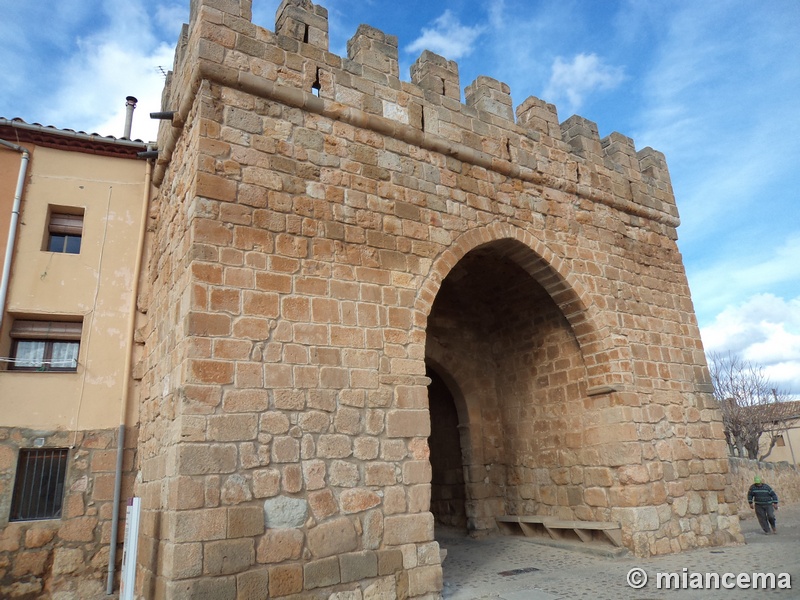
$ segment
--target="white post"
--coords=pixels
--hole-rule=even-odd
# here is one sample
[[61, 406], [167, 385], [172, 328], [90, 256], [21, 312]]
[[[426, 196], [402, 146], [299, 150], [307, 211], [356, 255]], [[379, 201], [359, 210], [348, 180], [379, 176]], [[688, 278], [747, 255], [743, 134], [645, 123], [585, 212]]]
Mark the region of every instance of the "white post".
[[127, 508], [121, 572], [120, 600], [133, 600], [135, 587], [137, 554], [138, 550], [138, 541], [139, 523], [141, 508], [141, 499], [137, 497], [133, 497], [129, 501]]

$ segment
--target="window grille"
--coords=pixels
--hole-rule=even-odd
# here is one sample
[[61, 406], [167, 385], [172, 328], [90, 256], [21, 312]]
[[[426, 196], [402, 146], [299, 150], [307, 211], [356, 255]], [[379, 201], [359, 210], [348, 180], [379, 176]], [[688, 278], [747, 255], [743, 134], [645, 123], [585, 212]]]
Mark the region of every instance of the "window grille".
[[53, 519], [61, 517], [68, 456], [68, 449], [20, 449], [13, 495], [11, 511], [9, 521], [17, 521]]

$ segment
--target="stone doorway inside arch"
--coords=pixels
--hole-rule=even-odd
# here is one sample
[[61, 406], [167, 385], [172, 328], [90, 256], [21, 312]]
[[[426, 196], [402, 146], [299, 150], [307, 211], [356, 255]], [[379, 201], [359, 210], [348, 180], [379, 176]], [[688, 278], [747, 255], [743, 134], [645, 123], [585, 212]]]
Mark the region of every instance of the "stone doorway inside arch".
[[465, 502], [464, 458], [462, 452], [460, 436], [464, 428], [459, 426], [459, 417], [454, 398], [446, 383], [434, 369], [428, 367], [426, 375], [432, 380], [428, 388], [429, 407], [431, 422], [431, 434], [429, 438], [430, 458], [432, 475], [431, 492], [431, 510], [437, 524], [456, 528], [466, 531], [467, 521]]
[[546, 290], [531, 273], [553, 274], [540, 258], [519, 242], [507, 240], [484, 245], [466, 254], [444, 279], [429, 314], [426, 336], [426, 364], [429, 378], [429, 408], [431, 416], [430, 459], [432, 469], [431, 508], [437, 526], [456, 527], [475, 536], [496, 531], [496, 516], [508, 514], [551, 515], [570, 519], [591, 517], [584, 500], [582, 470], [573, 468], [587, 457], [581, 456], [582, 433], [586, 425], [584, 405], [586, 372], [580, 348], [569, 322]]

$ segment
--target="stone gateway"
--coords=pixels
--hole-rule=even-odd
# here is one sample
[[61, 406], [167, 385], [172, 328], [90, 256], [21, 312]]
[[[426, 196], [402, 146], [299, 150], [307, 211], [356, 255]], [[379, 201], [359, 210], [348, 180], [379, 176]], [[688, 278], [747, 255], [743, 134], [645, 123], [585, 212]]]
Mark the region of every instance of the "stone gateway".
[[728, 454], [677, 243], [678, 216], [664, 155], [616, 133], [600, 140], [595, 124], [575, 115], [560, 124], [555, 107], [531, 96], [514, 110], [508, 85], [482, 75], [467, 86], [463, 105], [457, 64], [426, 50], [411, 68], [411, 83], [399, 79], [397, 38], [362, 24], [348, 44], [346, 58], [329, 53], [327, 10], [306, 0], [283, 0], [273, 32], [252, 23], [250, 0], [193, 0], [162, 100], [172, 119], [162, 121], [153, 176], [157, 189], [150, 217], [148, 282], [140, 297], [142, 360], [138, 368], [141, 417], [137, 490], [143, 499], [138, 589], [147, 598], [261, 599], [300, 595], [304, 598], [439, 598], [442, 568], [434, 523], [463, 527], [475, 535], [497, 532], [497, 518], [524, 515], [620, 524], [622, 544], [640, 557], [742, 541], [733, 496], [728, 493]]

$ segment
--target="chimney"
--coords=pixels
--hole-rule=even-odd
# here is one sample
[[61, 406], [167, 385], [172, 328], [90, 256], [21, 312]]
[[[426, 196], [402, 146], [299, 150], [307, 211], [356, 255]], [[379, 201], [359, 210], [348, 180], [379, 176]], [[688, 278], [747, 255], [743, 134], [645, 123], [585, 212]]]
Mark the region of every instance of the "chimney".
[[123, 137], [125, 139], [130, 139], [131, 133], [132, 122], [133, 112], [136, 107], [136, 103], [138, 102], [137, 98], [129, 95], [126, 99], [126, 118]]

